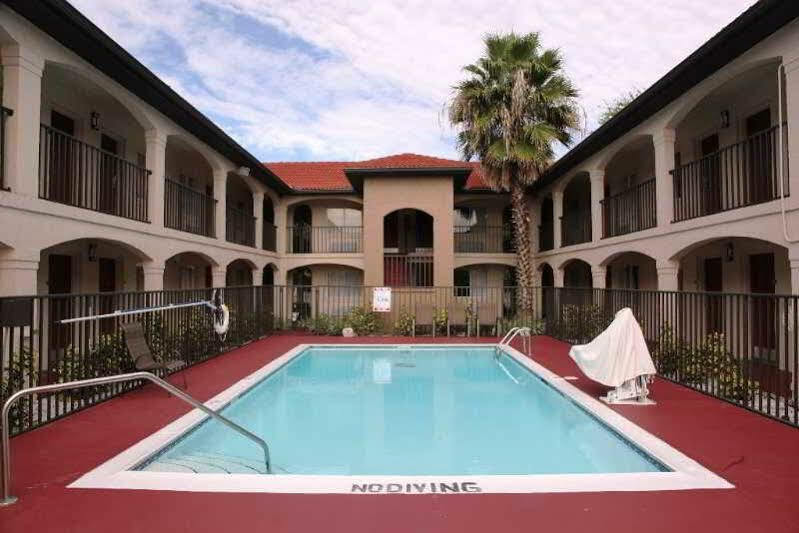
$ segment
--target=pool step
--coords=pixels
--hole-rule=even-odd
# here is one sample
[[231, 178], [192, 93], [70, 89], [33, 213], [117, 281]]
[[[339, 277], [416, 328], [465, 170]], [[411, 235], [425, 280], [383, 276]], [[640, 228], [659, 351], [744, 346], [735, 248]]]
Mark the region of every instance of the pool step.
[[265, 474], [264, 462], [236, 456], [228, 456], [216, 453], [196, 451], [190, 454], [184, 454], [177, 456], [165, 456], [155, 460], [144, 468], [149, 471], [195, 473]]

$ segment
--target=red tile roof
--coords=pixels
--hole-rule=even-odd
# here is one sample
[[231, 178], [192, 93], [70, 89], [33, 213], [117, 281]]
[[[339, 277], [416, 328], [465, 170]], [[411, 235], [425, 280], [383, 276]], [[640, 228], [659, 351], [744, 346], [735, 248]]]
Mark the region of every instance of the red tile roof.
[[286, 162], [266, 163], [262, 164], [275, 174], [289, 186], [297, 191], [327, 192], [352, 192], [352, 187], [344, 172], [345, 169], [378, 168], [393, 169], [464, 168], [472, 168], [466, 182], [466, 190], [484, 190], [489, 189], [483, 180], [482, 170], [479, 162], [467, 162], [408, 153], [404, 153], [364, 161], [344, 162]]

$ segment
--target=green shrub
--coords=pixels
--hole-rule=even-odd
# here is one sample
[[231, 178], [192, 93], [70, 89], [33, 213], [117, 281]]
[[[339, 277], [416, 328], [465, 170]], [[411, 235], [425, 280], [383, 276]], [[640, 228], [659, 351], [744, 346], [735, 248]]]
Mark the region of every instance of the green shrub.
[[[14, 393], [19, 390], [37, 385], [38, 353], [23, 347], [20, 352], [11, 354], [6, 367], [2, 369], [0, 377], [0, 406], [4, 405], [5, 401]], [[25, 396], [17, 400], [12, 406], [9, 412], [9, 429], [11, 433], [21, 432], [32, 427], [32, 421], [27, 415], [32, 409], [33, 396]]]
[[354, 307], [344, 318], [344, 327], [351, 327], [357, 335], [362, 336], [369, 335], [377, 331], [380, 324], [380, 319], [377, 313], [367, 310], [363, 307]]
[[448, 310], [445, 308], [435, 308], [433, 316], [433, 322], [435, 330], [437, 335], [444, 335], [447, 333], [448, 317]]
[[409, 336], [413, 335], [414, 322], [415, 318], [413, 314], [403, 307], [400, 311], [397, 319], [394, 324], [394, 332], [396, 335]]
[[498, 335], [503, 335], [511, 329], [515, 327], [529, 327], [531, 335], [539, 335], [543, 334], [545, 327], [544, 320], [536, 319], [529, 315], [517, 315], [512, 317], [506, 317], [500, 318], [499, 323]]

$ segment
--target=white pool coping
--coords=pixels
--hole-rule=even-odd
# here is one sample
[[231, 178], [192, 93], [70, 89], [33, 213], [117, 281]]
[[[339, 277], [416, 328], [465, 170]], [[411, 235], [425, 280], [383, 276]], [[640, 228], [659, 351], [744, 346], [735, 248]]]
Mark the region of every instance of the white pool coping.
[[[733, 485], [660, 439], [641, 428], [600, 401], [581, 391], [567, 380], [555, 374], [511, 347], [502, 346], [506, 353], [668, 468], [671, 472], [622, 473], [598, 474], [458, 475], [407, 476], [403, 475], [328, 475], [185, 473], [138, 471], [129, 470], [156, 453], [205, 419], [206, 415], [196, 408], [71, 483], [68, 488], [160, 490], [171, 491], [244, 493], [377, 494], [547, 493], [680, 490], [697, 489], [730, 489]], [[393, 345], [379, 344], [301, 344], [237, 382], [204, 404], [211, 409], [219, 410], [308, 348], [317, 347], [388, 348]], [[417, 348], [496, 346], [495, 344], [408, 344]]]

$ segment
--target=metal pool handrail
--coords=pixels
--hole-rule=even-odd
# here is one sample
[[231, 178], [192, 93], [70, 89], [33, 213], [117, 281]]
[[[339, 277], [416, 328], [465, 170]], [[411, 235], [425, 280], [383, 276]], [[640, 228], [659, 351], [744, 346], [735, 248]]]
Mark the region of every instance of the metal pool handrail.
[[198, 409], [259, 445], [263, 450], [267, 474], [272, 474], [269, 447], [263, 439], [204, 405], [196, 399], [149, 372], [134, 372], [125, 374], [116, 375], [28, 388], [20, 390], [10, 396], [3, 405], [0, 421], [2, 425], [2, 440], [0, 444], [2, 455], [2, 498], [0, 506], [7, 506], [15, 503], [18, 499], [10, 494], [11, 471], [9, 414], [12, 404], [21, 397], [32, 394], [49, 392], [137, 380], [148, 380]]

